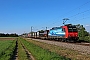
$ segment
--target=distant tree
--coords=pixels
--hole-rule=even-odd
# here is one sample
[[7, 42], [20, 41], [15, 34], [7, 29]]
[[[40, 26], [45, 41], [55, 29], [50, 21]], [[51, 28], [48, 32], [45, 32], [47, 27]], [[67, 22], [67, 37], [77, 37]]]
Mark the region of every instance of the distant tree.
[[6, 35], [4, 33], [0, 33], [0, 37], [4, 37]]
[[80, 40], [89, 40], [89, 36], [88, 38], [89, 35], [89, 32], [86, 31], [85, 27], [82, 27], [84, 26], [79, 24], [77, 25], [76, 26], [78, 30], [79, 41]]
[[37, 32], [43, 33], [44, 31], [45, 30], [41, 30]]
[[7, 32], [6, 37], [9, 37], [9, 34]]
[[10, 34], [6, 33], [8, 34], [0, 33], [0, 37], [18, 37], [18, 34], [14, 33], [16, 34]]

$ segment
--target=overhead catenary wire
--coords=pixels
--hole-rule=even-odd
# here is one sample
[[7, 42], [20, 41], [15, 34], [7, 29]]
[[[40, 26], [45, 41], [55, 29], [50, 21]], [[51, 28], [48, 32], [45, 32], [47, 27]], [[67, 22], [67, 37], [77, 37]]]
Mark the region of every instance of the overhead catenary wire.
[[[86, 4], [90, 3], [90, 1], [87, 2], [78, 7], [64, 14], [65, 15], [61, 17], [67, 18], [69, 18], [69, 19], [77, 16], [86, 12], [90, 11], [90, 9], [86, 10], [82, 12], [80, 12], [80, 10], [81, 10], [83, 6], [88, 5]], [[71, 16], [67, 17], [64, 16], [67, 14], [67, 15], [74, 11], [76, 10], [79, 10], [79, 12], [78, 12], [75, 14]], [[56, 22], [52, 23], [54, 24], [58, 23]], [[61, 19], [59, 20], [58, 18], [59, 22]], [[62, 18], [62, 19], [63, 19], [64, 18]]]
[[[90, 9], [88, 9], [83, 11], [80, 10], [83, 9], [83, 7], [85, 7], [86, 5], [90, 3], [90, 1], [86, 2], [78, 7], [77, 7], [73, 9], [68, 12], [60, 16], [60, 17], [62, 17], [62, 18], [57, 18], [57, 21], [53, 22], [53, 23], [49, 23], [49, 25], [52, 25], [53, 24], [53, 26], [61, 26], [58, 24], [57, 23], [61, 23], [61, 20], [63, 20], [64, 18], [68, 18], [71, 19], [71, 18], [76, 18], [76, 19], [73, 19], [74, 21], [77, 21], [78, 20], [78, 21], [80, 20], [83, 19], [83, 20], [86, 19], [87, 17], [85, 17], [85, 13], [86, 13], [90, 11]], [[72, 12], [74, 12], [77, 11], [77, 13], [76, 14], [72, 14]], [[72, 14], [71, 16], [65, 17], [66, 15]], [[79, 15], [84, 15], [80, 18], [78, 17]], [[56, 19], [53, 19], [53, 20], [56, 20]], [[57, 22], [57, 21], [59, 21]], [[63, 21], [62, 21], [63, 22]], [[48, 27], [48, 26], [47, 27]]]
[[82, 12], [76, 14], [69, 17], [67, 18], [71, 18], [84, 13], [90, 11], [90, 9], [88, 10], [86, 10]]
[[[89, 3], [90, 3], [90, 1], [87, 2], [76, 8], [64, 14], [67, 14], [67, 15], [76, 10], [80, 10], [82, 7]], [[78, 12], [77, 11], [77, 13], [78, 13]], [[64, 15], [64, 16], [65, 16], [66, 15]]]

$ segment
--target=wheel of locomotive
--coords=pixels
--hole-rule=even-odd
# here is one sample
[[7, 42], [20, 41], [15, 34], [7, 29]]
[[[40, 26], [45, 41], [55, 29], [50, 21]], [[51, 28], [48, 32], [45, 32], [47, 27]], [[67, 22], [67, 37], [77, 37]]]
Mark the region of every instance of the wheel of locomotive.
[[74, 39], [70, 39], [69, 41], [70, 43], [74, 43]]
[[64, 42], [68, 42], [68, 40], [66, 39], [64, 39]]
[[69, 42], [68, 38], [67, 40], [66, 38], [65, 42]]
[[63, 42], [63, 38], [61, 38], [60, 41]]
[[64, 38], [60, 41], [65, 42], [66, 39]]

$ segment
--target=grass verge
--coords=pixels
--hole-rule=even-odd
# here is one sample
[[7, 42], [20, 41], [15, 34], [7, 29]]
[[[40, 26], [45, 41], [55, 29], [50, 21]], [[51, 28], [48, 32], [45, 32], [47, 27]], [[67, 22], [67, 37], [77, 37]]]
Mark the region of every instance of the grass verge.
[[37, 60], [71, 60], [68, 58], [66, 58], [59, 55], [54, 52], [52, 52], [48, 50], [38, 46], [34, 44], [23, 39], [21, 39], [23, 43], [26, 47], [32, 54], [35, 58]]
[[[3, 42], [5, 42], [5, 44], [3, 44], [3, 47], [1, 48], [2, 50], [1, 51], [2, 51], [2, 54], [1, 53], [0, 60], [10, 60], [12, 58], [13, 55], [13, 51], [14, 51], [16, 45], [15, 43], [16, 43], [16, 40], [13, 40], [13, 41], [8, 40], [6, 43], [4, 40]], [[5, 49], [5, 47], [8, 47]], [[8, 45], [7, 45], [8, 44]], [[4, 49], [3, 49], [4, 48]]]
[[18, 39], [18, 59], [21, 60], [28, 60], [26, 53], [23, 47], [22, 47], [20, 39]]
[[49, 44], [37, 41], [27, 39], [29, 40], [26, 41], [30, 41], [29, 42], [41, 47], [45, 49], [47, 49], [52, 52], [54, 52], [60, 55], [64, 56], [68, 58], [71, 58], [71, 60], [90, 60], [90, 56], [88, 54], [88, 56], [80, 54], [79, 52], [78, 54], [78, 51], [73, 50], [62, 47], [61, 47], [54, 45]]

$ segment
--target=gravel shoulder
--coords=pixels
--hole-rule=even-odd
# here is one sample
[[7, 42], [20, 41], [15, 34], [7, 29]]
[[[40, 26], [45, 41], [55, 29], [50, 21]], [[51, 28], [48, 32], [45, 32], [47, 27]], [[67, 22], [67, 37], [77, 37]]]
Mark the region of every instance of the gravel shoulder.
[[79, 53], [87, 55], [90, 55], [90, 46], [77, 45], [76, 44], [68, 43], [61, 42], [53, 41], [44, 40], [36, 39], [31, 39], [34, 40], [46, 43], [55, 45], [67, 48], [78, 51]]

